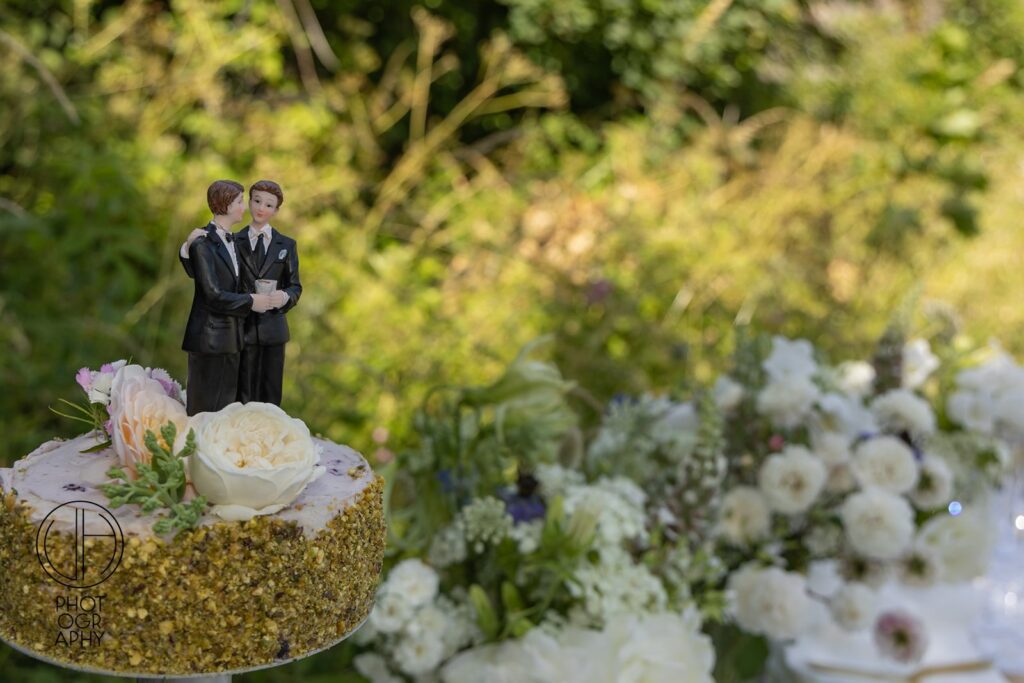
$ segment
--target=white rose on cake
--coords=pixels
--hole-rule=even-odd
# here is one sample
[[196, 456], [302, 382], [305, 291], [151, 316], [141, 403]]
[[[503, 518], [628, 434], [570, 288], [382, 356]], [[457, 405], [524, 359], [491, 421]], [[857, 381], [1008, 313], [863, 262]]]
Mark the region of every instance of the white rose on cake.
[[160, 429], [168, 422], [174, 423], [181, 435], [188, 420], [185, 408], [180, 402], [168, 396], [161, 383], [150, 377], [146, 369], [138, 365], [124, 365], [117, 370], [111, 382], [109, 410], [111, 418], [112, 444], [120, 462], [135, 477], [135, 465], [140, 462], [149, 463], [152, 456], [144, 441], [147, 429], [159, 437]]
[[196, 450], [188, 459], [188, 476], [197, 492], [213, 504], [212, 512], [227, 521], [249, 520], [255, 516], [276, 513], [294, 501], [306, 486], [316, 480], [325, 470], [319, 464], [319, 454], [306, 425], [300, 420], [290, 417], [276, 405], [251, 401], [247, 404], [233, 403], [216, 412], [200, 413], [190, 418], [185, 429], [180, 431], [175, 449], [183, 449], [188, 431], [195, 430]]

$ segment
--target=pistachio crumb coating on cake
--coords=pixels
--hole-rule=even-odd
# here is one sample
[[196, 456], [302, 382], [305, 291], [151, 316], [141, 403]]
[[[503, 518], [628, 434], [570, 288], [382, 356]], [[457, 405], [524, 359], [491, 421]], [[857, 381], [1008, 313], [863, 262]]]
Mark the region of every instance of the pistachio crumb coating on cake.
[[[66, 588], [46, 574], [37, 555], [37, 535], [43, 515], [38, 497], [17, 490], [17, 474], [0, 479], [0, 637], [44, 657], [77, 666], [122, 673], [182, 675], [252, 668], [301, 656], [329, 646], [354, 631], [370, 613], [382, 565], [386, 532], [383, 510], [383, 480], [363, 465], [349, 475], [350, 466], [335, 476], [350, 478], [351, 497], [330, 504], [328, 482], [301, 498], [284, 514], [260, 516], [246, 522], [205, 521], [200, 527], [165, 538], [145, 533], [140, 525], [127, 521], [121, 565], [101, 584], [85, 589]], [[61, 643], [56, 603], [62, 597], [100, 597], [96, 630], [104, 634], [89, 645]], [[72, 565], [75, 546], [74, 530], [60, 529], [48, 545], [46, 558], [56, 566]], [[111, 538], [87, 538], [84, 545], [102, 555]], [[69, 500], [84, 493], [69, 488]]]

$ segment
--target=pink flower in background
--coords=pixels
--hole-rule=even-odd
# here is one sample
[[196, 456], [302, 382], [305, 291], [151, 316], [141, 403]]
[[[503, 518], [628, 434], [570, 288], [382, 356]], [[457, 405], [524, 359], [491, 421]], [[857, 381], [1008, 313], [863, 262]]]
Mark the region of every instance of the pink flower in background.
[[776, 434], [769, 438], [769, 448], [775, 451], [779, 451], [784, 447], [785, 443], [785, 439], [782, 435]]
[[876, 621], [874, 632], [874, 641], [882, 655], [897, 662], [908, 664], [920, 662], [927, 648], [928, 642], [926, 630], [921, 620], [907, 612], [900, 610], [890, 610], [881, 614]]
[[74, 378], [81, 388], [87, 393], [89, 392], [92, 386], [93, 374], [88, 367], [81, 367]]

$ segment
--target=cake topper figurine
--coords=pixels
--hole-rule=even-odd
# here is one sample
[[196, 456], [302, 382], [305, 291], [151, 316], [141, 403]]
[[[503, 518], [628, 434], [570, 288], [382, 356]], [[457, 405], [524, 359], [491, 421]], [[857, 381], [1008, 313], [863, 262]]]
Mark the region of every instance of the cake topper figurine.
[[244, 210], [244, 187], [235, 181], [219, 180], [208, 187], [207, 199], [213, 218], [203, 231], [204, 239], [195, 239], [184, 247], [188, 257], [181, 260], [194, 280], [194, 295], [181, 349], [188, 352], [188, 378], [186, 398], [186, 408], [188, 415], [219, 410], [236, 400], [239, 376], [240, 355], [243, 344], [244, 322], [251, 311], [266, 312], [275, 303], [270, 294], [247, 294], [241, 285], [238, 255], [231, 232], [231, 226], [241, 221]]
[[[273, 227], [269, 222], [277, 213], [284, 200], [283, 191], [278, 183], [261, 179], [249, 188], [250, 223], [232, 238], [238, 265], [237, 293], [269, 297], [269, 309], [254, 305], [244, 318], [235, 392], [224, 405], [235, 400], [244, 403], [256, 401], [281, 405], [285, 345], [290, 337], [286, 314], [297, 302], [302, 291], [296, 242]], [[195, 229], [180, 250], [181, 263], [189, 277], [195, 277], [195, 269], [191, 261], [192, 244], [206, 241], [211, 234], [208, 229]], [[191, 396], [191, 375], [187, 395]]]

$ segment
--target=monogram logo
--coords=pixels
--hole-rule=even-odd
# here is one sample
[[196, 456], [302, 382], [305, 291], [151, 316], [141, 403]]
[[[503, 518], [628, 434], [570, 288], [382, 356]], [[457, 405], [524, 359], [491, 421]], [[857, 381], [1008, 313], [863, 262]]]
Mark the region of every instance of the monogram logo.
[[[38, 528], [36, 542], [36, 555], [45, 573], [53, 580], [70, 588], [87, 588], [100, 584], [111, 576], [120, 564], [124, 549], [124, 539], [122, 530], [115, 516], [106, 508], [93, 502], [77, 500], [59, 505], [50, 511]], [[58, 532], [53, 528], [59, 521], [64, 528], [73, 529], [73, 537]], [[112, 543], [98, 543], [91, 539], [112, 539]]]

